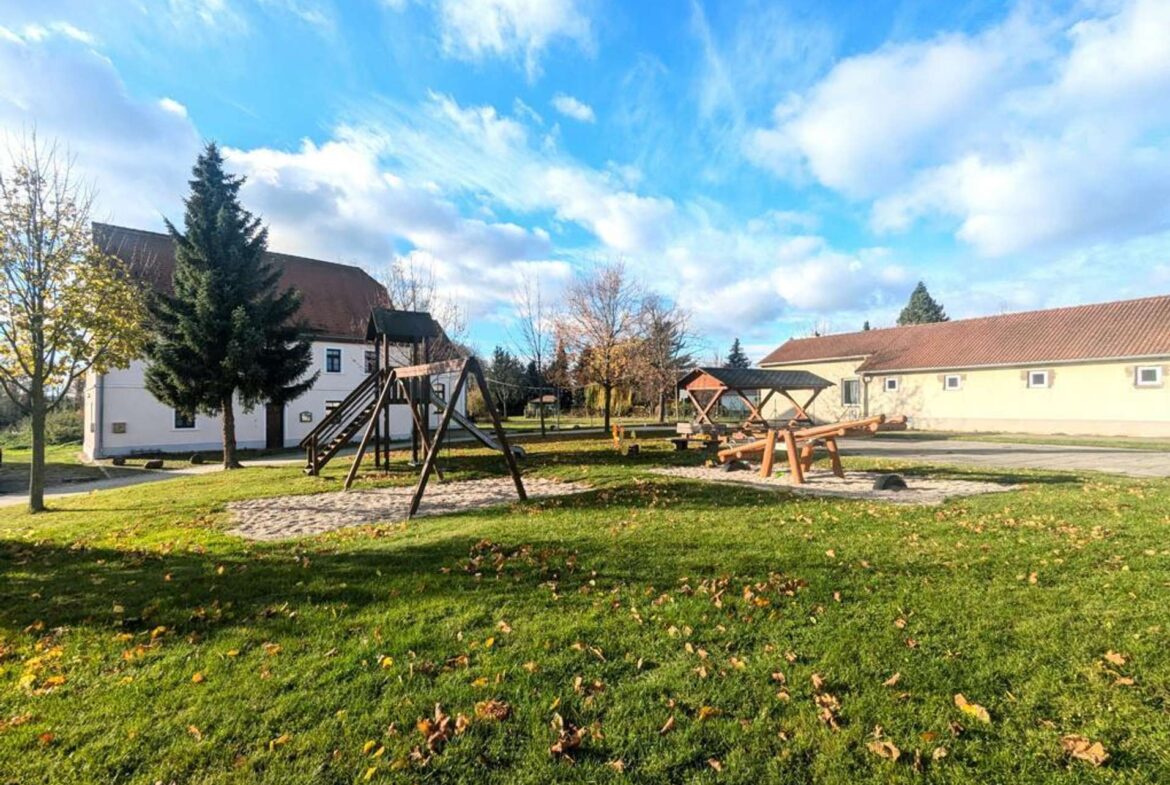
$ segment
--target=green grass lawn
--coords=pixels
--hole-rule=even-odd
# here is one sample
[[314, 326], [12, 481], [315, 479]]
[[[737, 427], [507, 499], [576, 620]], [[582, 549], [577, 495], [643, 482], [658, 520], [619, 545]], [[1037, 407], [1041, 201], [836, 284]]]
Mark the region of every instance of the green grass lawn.
[[[592, 493], [478, 512], [351, 529], [323, 537], [276, 544], [248, 543], [226, 535], [228, 500], [337, 489], [344, 464], [308, 479], [291, 466], [192, 476], [67, 499], [41, 517], [0, 509], [0, 783], [163, 783], [934, 782], [1164, 782], [1170, 779], [1170, 482], [1031, 472], [998, 478], [1023, 482], [1023, 489], [925, 509], [806, 497], [673, 480], [647, 473], [653, 465], [701, 460], [697, 453], [671, 453], [648, 439], [641, 456], [621, 459], [601, 441], [529, 444], [528, 473], [589, 482]], [[447, 461], [453, 479], [500, 473], [499, 457], [468, 450]], [[1064, 754], [1061, 738], [1072, 733], [1102, 744], [1110, 757], [1099, 769]], [[987, 710], [989, 723], [955, 705], [957, 694]], [[412, 482], [406, 468], [389, 478], [362, 480], [365, 485]]]

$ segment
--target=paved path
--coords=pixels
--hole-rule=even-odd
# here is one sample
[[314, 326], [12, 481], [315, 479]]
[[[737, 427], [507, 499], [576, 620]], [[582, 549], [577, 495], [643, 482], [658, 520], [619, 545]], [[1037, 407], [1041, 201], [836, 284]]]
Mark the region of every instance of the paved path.
[[1016, 444], [953, 440], [919, 440], [907, 437], [865, 439], [842, 439], [839, 444], [845, 454], [892, 458], [930, 463], [961, 464], [1003, 469], [1018, 468], [1081, 471], [1092, 470], [1139, 477], [1170, 477], [1170, 452], [1117, 448], [1058, 445]]

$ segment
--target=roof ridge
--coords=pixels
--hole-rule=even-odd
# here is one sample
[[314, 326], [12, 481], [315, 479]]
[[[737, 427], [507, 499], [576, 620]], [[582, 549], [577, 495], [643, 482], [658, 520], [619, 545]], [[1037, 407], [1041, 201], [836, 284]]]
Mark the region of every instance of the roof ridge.
[[[376, 280], [365, 268], [358, 265], [326, 260], [289, 253], [266, 248], [266, 254], [298, 260], [298, 261], [344, 268], [354, 270], [369, 276], [372, 280]], [[167, 233], [94, 221], [91, 226], [95, 228], [101, 227], [106, 230], [114, 230], [168, 240], [172, 238]]]
[[1021, 316], [1027, 316], [1108, 306], [1121, 306], [1161, 300], [1170, 301], [1170, 293], [1130, 299], [1105, 301], [1028, 310], [1014, 311], [953, 319], [940, 322], [930, 322], [874, 328], [867, 330], [856, 330], [845, 332], [790, 338], [789, 341], [803, 341], [844, 336], [869, 334], [919, 328], [935, 328], [940, 325], [959, 324]]

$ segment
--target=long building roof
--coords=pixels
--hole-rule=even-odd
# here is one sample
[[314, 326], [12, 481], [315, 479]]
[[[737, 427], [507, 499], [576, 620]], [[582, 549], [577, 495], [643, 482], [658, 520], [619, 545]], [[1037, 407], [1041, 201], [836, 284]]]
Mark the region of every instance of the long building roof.
[[[299, 315], [321, 337], [364, 342], [372, 309], [389, 307], [390, 299], [384, 286], [358, 267], [269, 251], [265, 256], [281, 273], [281, 287], [295, 288], [303, 294]], [[166, 234], [99, 223], [93, 223], [95, 241], [103, 251], [122, 260], [136, 277], [158, 291], [171, 292], [175, 260], [173, 239]]]
[[870, 372], [948, 369], [1165, 357], [1170, 357], [1170, 295], [933, 323], [789, 340], [761, 360], [761, 365], [782, 365], [844, 359], [862, 359], [857, 371]]

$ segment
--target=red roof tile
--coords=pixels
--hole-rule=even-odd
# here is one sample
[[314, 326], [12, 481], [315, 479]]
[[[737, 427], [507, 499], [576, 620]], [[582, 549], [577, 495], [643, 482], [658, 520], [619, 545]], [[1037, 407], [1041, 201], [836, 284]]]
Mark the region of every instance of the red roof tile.
[[[272, 264], [281, 270], [281, 284], [285, 287], [294, 287], [302, 293], [302, 301], [299, 316], [307, 322], [312, 330], [324, 337], [365, 342], [368, 321], [374, 307], [389, 307], [390, 303], [386, 289], [361, 268], [269, 251], [267, 255]], [[123, 260], [134, 274], [156, 290], [170, 292], [173, 275], [174, 263], [174, 245], [169, 235], [159, 233], [95, 223], [93, 227], [96, 242], [105, 252]]]
[[790, 340], [761, 360], [761, 365], [789, 364], [831, 359], [866, 358], [857, 370], [873, 372], [927, 369], [949, 369], [1129, 358], [1170, 356], [1170, 295], [1139, 299], [1036, 311]]

